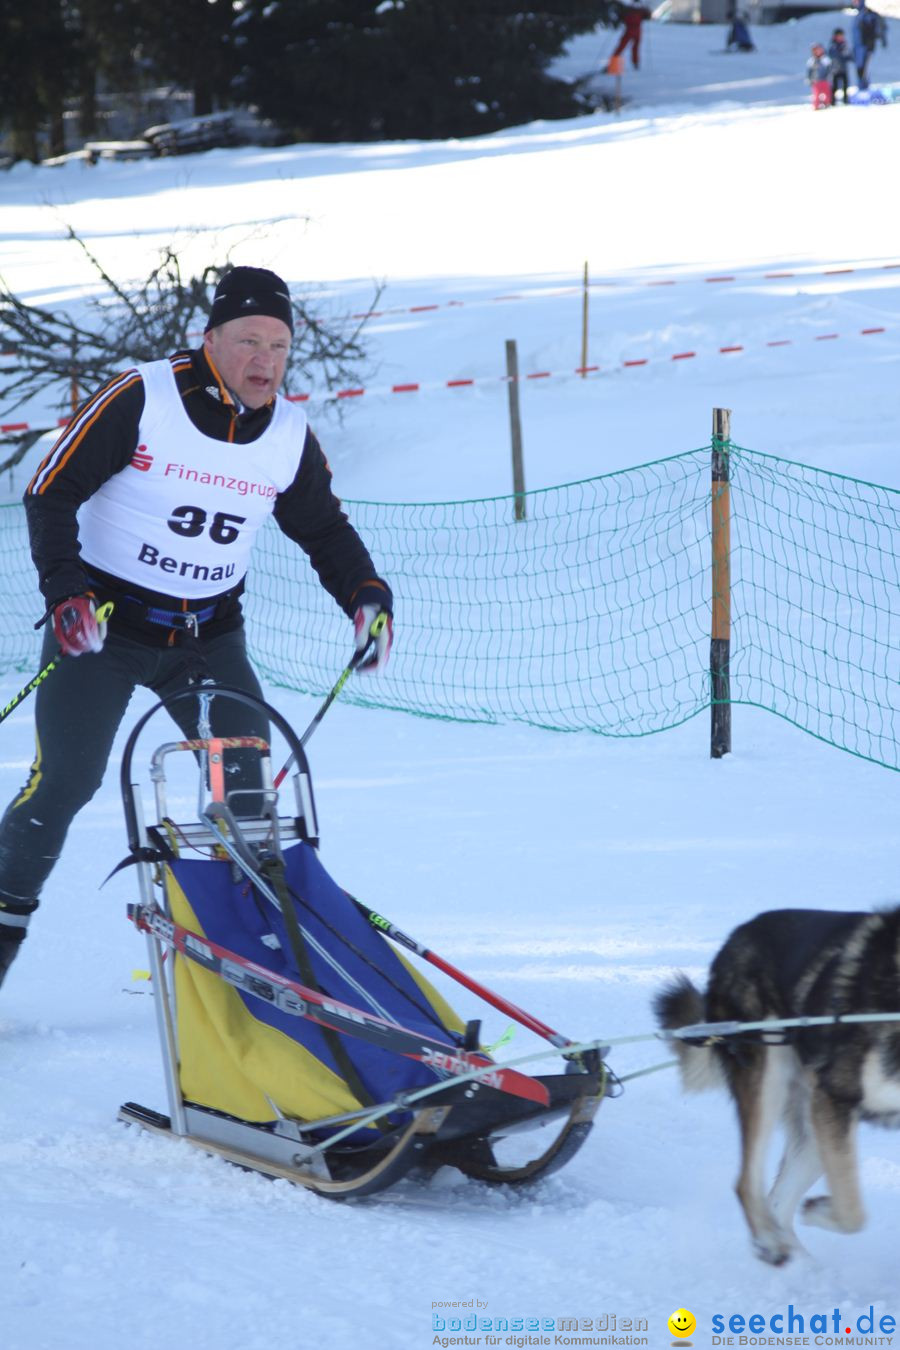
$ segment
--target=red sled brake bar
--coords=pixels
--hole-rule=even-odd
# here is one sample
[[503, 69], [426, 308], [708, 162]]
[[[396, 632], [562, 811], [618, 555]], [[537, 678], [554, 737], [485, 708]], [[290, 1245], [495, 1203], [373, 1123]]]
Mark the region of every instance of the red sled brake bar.
[[127, 912], [139, 930], [149, 933], [191, 961], [212, 972], [231, 985], [274, 1006], [280, 1011], [353, 1036], [451, 1075], [467, 1074], [484, 1066], [476, 1081], [546, 1107], [551, 1102], [545, 1085], [517, 1071], [500, 1067], [487, 1057], [426, 1036], [319, 993], [263, 967], [179, 925], [158, 910], [131, 904]]
[[508, 1000], [494, 992], [440, 956], [416, 941], [381, 915], [374, 911], [346, 891], [345, 893], [372, 926], [395, 942], [418, 955], [493, 1006], [560, 1049], [572, 1044], [571, 1040]]

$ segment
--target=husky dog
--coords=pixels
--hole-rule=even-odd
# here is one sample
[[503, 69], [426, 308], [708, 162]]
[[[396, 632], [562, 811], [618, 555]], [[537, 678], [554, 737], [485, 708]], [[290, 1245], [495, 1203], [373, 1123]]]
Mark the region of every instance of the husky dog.
[[[675, 1041], [684, 1089], [696, 1091], [719, 1084], [727, 1085], [735, 1102], [741, 1134], [741, 1164], [736, 1190], [760, 1258], [776, 1266], [785, 1262], [797, 1247], [792, 1218], [806, 1192], [823, 1172], [830, 1192], [804, 1200], [802, 1222], [845, 1233], [861, 1230], [865, 1218], [860, 1196], [855, 1140], [859, 1119], [900, 1127], [900, 1021], [843, 1024], [781, 1032], [740, 1034], [704, 1044]], [[653, 1005], [660, 1025], [668, 1031], [699, 1022], [766, 1020], [900, 1011], [900, 907], [876, 913], [834, 913], [812, 910], [772, 910], [735, 929], [714, 959], [704, 997], [683, 974], [658, 994]], [[786, 1145], [774, 1185], [767, 1197], [764, 1179], [766, 1148], [779, 1121], [785, 1125]]]

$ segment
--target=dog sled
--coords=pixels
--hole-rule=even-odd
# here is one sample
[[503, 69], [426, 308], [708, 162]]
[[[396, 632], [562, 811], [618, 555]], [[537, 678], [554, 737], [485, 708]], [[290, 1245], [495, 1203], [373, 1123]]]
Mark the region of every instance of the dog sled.
[[[318, 856], [319, 837], [312, 781], [303, 743], [276, 709], [248, 694], [217, 684], [158, 702], [135, 726], [123, 753], [121, 783], [130, 854], [122, 864], [136, 867], [139, 899], [128, 907], [129, 918], [146, 937], [169, 1113], [128, 1102], [119, 1109], [120, 1120], [188, 1143], [246, 1169], [289, 1180], [330, 1198], [361, 1197], [381, 1192], [412, 1172], [425, 1176], [446, 1164], [489, 1184], [520, 1185], [546, 1176], [569, 1162], [586, 1140], [611, 1078], [598, 1050], [566, 1055], [567, 1039], [454, 968], [345, 892], [329, 877]], [[481, 1045], [480, 1020], [463, 1021], [406, 953], [419, 955], [559, 1048], [564, 1071], [534, 1077], [505, 1066]], [[149, 784], [134, 781], [137, 740], [156, 713], [187, 697], [199, 700], [198, 734], [160, 745], [148, 760]], [[268, 731], [268, 737], [212, 735], [211, 724], [228, 725], [224, 709], [237, 703]], [[198, 798], [192, 820], [175, 819], [188, 795], [170, 792], [170, 774], [177, 761], [182, 777], [188, 768]], [[277, 735], [290, 750], [288, 764], [273, 780], [271, 743]], [[152, 784], [150, 822], [142, 794]]]

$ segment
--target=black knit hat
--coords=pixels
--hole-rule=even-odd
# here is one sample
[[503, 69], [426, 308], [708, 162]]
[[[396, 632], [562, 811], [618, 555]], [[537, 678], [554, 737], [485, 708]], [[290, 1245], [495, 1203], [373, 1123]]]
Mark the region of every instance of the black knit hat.
[[293, 334], [293, 310], [287, 284], [271, 270], [238, 265], [225, 274], [217, 285], [206, 331], [237, 318], [258, 315], [274, 317], [285, 323]]

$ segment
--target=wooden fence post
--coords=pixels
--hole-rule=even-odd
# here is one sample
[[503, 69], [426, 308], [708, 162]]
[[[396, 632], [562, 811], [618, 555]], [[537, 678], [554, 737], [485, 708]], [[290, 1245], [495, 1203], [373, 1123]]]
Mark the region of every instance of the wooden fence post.
[[730, 410], [717, 408], [713, 412], [711, 506], [712, 565], [712, 619], [710, 653], [711, 697], [711, 757], [719, 758], [731, 751], [730, 654], [731, 618], [730, 556], [730, 486], [729, 482]]
[[506, 351], [507, 375], [511, 434], [515, 521], [520, 522], [526, 518], [526, 508], [521, 421], [519, 403], [519, 382], [517, 348], [515, 340], [506, 340]]

